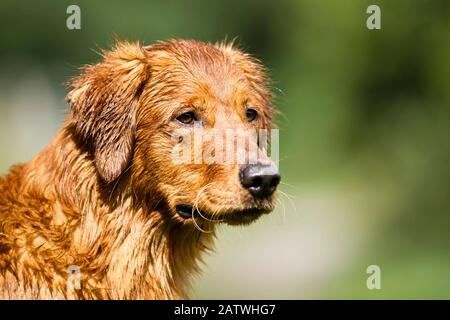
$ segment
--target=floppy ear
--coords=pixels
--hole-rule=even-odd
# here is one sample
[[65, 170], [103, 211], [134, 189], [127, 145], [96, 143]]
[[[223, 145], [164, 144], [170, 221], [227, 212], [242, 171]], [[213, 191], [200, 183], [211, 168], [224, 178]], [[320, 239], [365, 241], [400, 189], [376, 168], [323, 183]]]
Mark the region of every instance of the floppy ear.
[[82, 74], [70, 81], [69, 85], [73, 88], [69, 93], [66, 98], [70, 104], [71, 110], [70, 120], [80, 138], [93, 149], [96, 167], [101, 177], [108, 182], [115, 180], [127, 166], [132, 156], [135, 134], [135, 118], [137, 101], [149, 76], [149, 67], [146, 60], [145, 50], [138, 43], [132, 44], [123, 42], [117, 44], [114, 50], [107, 52], [103, 52], [103, 62], [83, 68]]

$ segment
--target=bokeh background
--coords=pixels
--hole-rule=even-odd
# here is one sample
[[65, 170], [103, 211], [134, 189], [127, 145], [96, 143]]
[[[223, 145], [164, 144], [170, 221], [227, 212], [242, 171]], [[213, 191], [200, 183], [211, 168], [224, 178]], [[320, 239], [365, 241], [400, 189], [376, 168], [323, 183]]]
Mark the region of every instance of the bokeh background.
[[[269, 68], [280, 114], [277, 118], [280, 135], [280, 167], [283, 178], [281, 203], [274, 213], [245, 228], [221, 227], [216, 245], [216, 252], [205, 257], [204, 272], [196, 278], [191, 293], [191, 298], [310, 298], [450, 298], [450, 129], [450, 2], [446, 0], [423, 1], [419, 0], [293, 1], [233, 0], [221, 1], [43, 1], [1, 0], [0, 6], [0, 174], [5, 174], [12, 164], [29, 160], [46, 145], [65, 119], [67, 108], [64, 97], [68, 90], [61, 84], [77, 73], [79, 66], [99, 60], [98, 49], [111, 47], [115, 38], [142, 41], [147, 44], [170, 38], [191, 38], [214, 42], [218, 40], [237, 38], [236, 42], [244, 49], [260, 58]], [[66, 9], [72, 3], [81, 7], [81, 30], [68, 30]], [[366, 9], [372, 3], [381, 7], [381, 30], [368, 30]], [[381, 290], [368, 290], [366, 285], [368, 265], [378, 265], [381, 269]]]

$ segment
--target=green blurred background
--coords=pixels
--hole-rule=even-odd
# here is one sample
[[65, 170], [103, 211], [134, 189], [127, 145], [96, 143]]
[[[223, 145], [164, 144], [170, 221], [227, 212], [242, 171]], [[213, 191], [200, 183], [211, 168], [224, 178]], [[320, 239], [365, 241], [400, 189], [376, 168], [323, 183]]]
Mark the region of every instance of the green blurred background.
[[[196, 278], [191, 293], [191, 298], [450, 298], [450, 142], [450, 4], [449, 0], [347, 1], [265, 1], [259, 0], [195, 1], [23, 1], [2, 0], [0, 6], [0, 174], [4, 174], [12, 164], [29, 160], [49, 142], [66, 116], [67, 106], [63, 98], [67, 91], [62, 83], [77, 73], [78, 66], [98, 61], [98, 49], [110, 47], [116, 38], [142, 41], [146, 44], [171, 38], [192, 38], [212, 42], [237, 37], [237, 44], [262, 59], [269, 69], [277, 96], [276, 104], [281, 112], [277, 119], [280, 135], [280, 167], [283, 178], [281, 204], [274, 213], [245, 228], [220, 227], [215, 253], [205, 257], [204, 272]], [[81, 30], [68, 30], [66, 9], [72, 3], [81, 7]], [[368, 30], [366, 9], [372, 3], [381, 7], [381, 30]], [[368, 290], [366, 267], [377, 264], [381, 269], [381, 290]]]

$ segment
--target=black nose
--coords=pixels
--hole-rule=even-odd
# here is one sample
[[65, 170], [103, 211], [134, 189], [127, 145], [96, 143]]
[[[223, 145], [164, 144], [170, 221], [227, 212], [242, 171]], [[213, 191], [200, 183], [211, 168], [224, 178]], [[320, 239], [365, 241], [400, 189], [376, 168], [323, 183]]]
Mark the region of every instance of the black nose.
[[274, 192], [281, 179], [280, 175], [276, 166], [272, 165], [265, 165], [256, 164], [252, 165], [248, 165], [242, 168], [240, 172], [240, 181], [243, 187], [245, 188], [256, 198], [262, 199], [271, 196]]

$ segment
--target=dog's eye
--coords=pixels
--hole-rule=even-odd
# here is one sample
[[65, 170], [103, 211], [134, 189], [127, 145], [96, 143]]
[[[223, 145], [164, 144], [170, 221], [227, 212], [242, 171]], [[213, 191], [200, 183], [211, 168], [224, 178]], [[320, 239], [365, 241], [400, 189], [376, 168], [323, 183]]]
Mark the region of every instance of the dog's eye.
[[246, 118], [248, 122], [251, 122], [258, 118], [258, 112], [254, 109], [250, 108], [246, 110]]
[[176, 119], [180, 122], [184, 124], [192, 124], [196, 119], [195, 113], [193, 112], [185, 112], [177, 117]]

